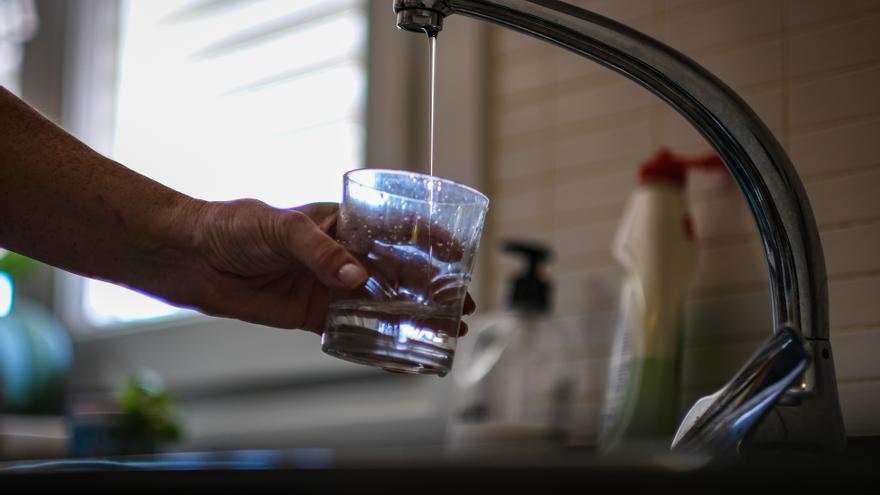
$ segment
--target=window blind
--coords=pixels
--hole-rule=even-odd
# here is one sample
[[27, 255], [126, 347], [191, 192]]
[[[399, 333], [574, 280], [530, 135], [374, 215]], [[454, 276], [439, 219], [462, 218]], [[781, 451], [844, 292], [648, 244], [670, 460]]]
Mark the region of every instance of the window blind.
[[[362, 164], [364, 134], [366, 18], [363, 0], [127, 0], [121, 4], [116, 107], [112, 155], [120, 163], [188, 195], [208, 200], [227, 200], [245, 197], [260, 199], [276, 207], [289, 207], [317, 201], [338, 201], [341, 196], [341, 175]], [[140, 294], [102, 282], [85, 280], [82, 300], [85, 319], [94, 327], [176, 315], [184, 312]]]

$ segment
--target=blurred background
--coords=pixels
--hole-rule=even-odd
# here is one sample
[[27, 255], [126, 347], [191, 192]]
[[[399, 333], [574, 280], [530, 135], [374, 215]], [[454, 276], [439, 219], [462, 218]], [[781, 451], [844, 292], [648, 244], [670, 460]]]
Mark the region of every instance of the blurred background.
[[[361, 166], [427, 171], [429, 63], [427, 39], [395, 30], [390, 0], [0, 0], [0, 83], [96, 150], [143, 174], [193, 196], [213, 200], [254, 197], [280, 207], [340, 199], [342, 173]], [[75, 434], [102, 428], [133, 407], [150, 420], [161, 450], [254, 449], [284, 447], [367, 447], [444, 445], [463, 413], [461, 368], [467, 368], [466, 354], [447, 379], [395, 375], [323, 356], [318, 336], [211, 318], [174, 308], [136, 292], [70, 275], [0, 249], [0, 458], [76, 455], [98, 444], [76, 444]], [[555, 286], [541, 341], [566, 342], [563, 346], [540, 346], [528, 361], [527, 397], [536, 417], [562, 400], [566, 413], [554, 416], [561, 444], [591, 446], [596, 441], [622, 274], [612, 255], [612, 242], [640, 165], [662, 148], [694, 157], [711, 149], [687, 122], [646, 91], [611, 71], [523, 35], [454, 15], [438, 39], [436, 174], [474, 186], [492, 199], [472, 290], [479, 308], [470, 322], [475, 333], [505, 306], [511, 279], [522, 263], [502, 253], [500, 243], [514, 238], [541, 244], [553, 253], [544, 275]], [[869, 0], [599, 0], [573, 2], [658, 38], [704, 65], [744, 98], [784, 145], [804, 182], [821, 232], [829, 278], [831, 329], [843, 416], [850, 436], [880, 433], [880, 256], [880, 94], [880, 3]], [[724, 170], [698, 170], [689, 175], [686, 191], [697, 244], [696, 271], [685, 306], [682, 412], [698, 397], [721, 387], [766, 337], [771, 323], [766, 269], [754, 223], [740, 192]], [[567, 377], [564, 398], [557, 393], [559, 376]]]

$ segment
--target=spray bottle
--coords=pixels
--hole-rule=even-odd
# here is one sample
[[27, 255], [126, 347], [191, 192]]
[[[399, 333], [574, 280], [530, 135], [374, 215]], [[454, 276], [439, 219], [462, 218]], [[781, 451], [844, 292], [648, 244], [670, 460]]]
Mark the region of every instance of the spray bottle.
[[613, 245], [613, 255], [626, 274], [621, 291], [621, 312], [613, 346], [599, 437], [600, 452], [629, 452], [647, 449], [667, 449], [679, 417], [680, 375], [684, 318], [683, 308], [695, 264], [694, 233], [684, 194], [688, 167], [723, 167], [716, 155], [695, 159], [683, 158], [661, 148], [654, 157], [642, 165], [639, 172], [639, 185], [629, 200]]

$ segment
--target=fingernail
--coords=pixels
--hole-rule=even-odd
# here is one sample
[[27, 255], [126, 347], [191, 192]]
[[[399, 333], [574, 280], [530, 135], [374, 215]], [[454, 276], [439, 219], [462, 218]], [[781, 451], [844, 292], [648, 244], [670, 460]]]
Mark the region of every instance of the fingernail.
[[342, 282], [342, 284], [348, 288], [353, 289], [358, 287], [365, 282], [367, 275], [364, 269], [352, 263], [349, 263], [340, 268], [336, 277]]

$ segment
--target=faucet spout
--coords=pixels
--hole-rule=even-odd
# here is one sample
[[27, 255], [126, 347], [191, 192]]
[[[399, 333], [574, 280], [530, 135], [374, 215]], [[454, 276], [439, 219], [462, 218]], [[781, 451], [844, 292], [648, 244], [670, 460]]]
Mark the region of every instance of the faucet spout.
[[393, 10], [397, 17], [397, 25], [399, 29], [415, 32], [423, 32], [430, 36], [435, 37], [442, 30], [444, 18], [451, 14], [451, 10], [444, 0], [394, 0]]
[[[799, 338], [786, 340], [793, 346], [804, 346], [806, 368], [787, 384], [768, 388], [774, 392], [747, 413], [762, 420], [748, 422], [755, 427], [737, 430], [737, 448], [745, 437], [750, 445], [793, 445], [841, 451], [845, 445], [845, 433], [839, 404], [829, 334], [827, 281], [823, 254], [816, 223], [800, 180], [786, 153], [764, 124], [740, 97], [712, 74], [681, 53], [652, 38], [615, 21], [557, 0], [392, 0], [399, 28], [434, 35], [441, 30], [445, 16], [460, 14], [506, 27], [551, 43], [590, 59], [627, 77], [657, 95], [687, 119], [715, 149], [742, 190], [755, 218], [767, 261], [772, 309], [772, 335], [790, 328]], [[687, 438], [704, 438], [693, 427]]]

